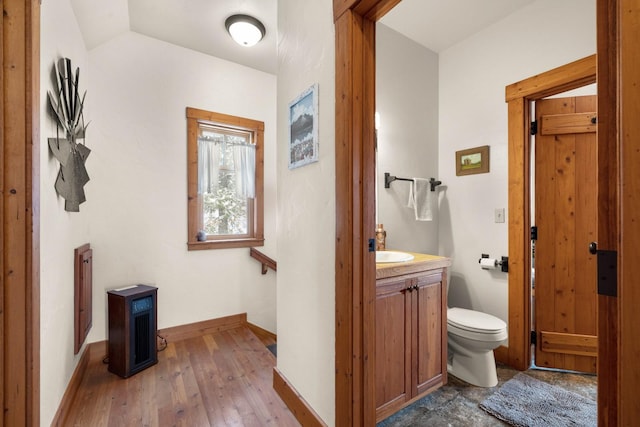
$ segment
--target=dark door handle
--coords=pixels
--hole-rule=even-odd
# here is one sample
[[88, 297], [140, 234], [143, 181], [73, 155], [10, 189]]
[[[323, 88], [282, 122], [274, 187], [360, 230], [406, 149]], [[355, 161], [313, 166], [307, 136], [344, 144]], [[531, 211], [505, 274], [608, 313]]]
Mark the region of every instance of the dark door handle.
[[589, 245], [589, 252], [592, 254], [597, 254], [597, 242], [591, 242]]

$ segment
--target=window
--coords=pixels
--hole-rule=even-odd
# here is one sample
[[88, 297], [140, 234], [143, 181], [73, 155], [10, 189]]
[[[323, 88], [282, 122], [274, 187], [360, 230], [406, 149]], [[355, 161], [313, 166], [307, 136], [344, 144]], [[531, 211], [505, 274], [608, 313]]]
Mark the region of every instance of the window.
[[187, 108], [188, 180], [188, 250], [260, 246], [264, 244], [263, 224], [263, 146], [264, 122], [191, 108]]

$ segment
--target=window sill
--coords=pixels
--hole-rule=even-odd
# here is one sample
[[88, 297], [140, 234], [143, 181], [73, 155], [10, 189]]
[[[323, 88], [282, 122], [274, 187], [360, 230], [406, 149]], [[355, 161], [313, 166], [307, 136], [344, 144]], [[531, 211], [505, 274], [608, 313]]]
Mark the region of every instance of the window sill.
[[264, 246], [264, 238], [249, 238], [248, 239], [226, 240], [191, 241], [187, 243], [189, 251], [215, 249], [238, 248], [253, 247]]

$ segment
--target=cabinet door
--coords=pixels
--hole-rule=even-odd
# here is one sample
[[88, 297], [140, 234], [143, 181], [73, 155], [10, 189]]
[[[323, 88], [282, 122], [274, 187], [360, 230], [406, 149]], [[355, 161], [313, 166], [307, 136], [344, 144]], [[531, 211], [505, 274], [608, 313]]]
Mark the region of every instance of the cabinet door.
[[376, 289], [376, 332], [375, 355], [376, 375], [375, 382], [376, 386], [375, 395], [378, 420], [393, 412], [406, 401], [411, 399], [411, 334], [411, 302], [412, 292], [408, 291], [409, 283], [404, 279], [389, 279], [378, 281]]
[[415, 394], [421, 394], [446, 383], [446, 329], [444, 325], [446, 313], [446, 300], [443, 296], [442, 272], [417, 278], [418, 289], [413, 292], [414, 304], [413, 322], [414, 328], [414, 345], [412, 355], [412, 365], [416, 367], [416, 372], [413, 377], [413, 389]]
[[74, 355], [79, 352], [92, 326], [92, 250], [89, 243], [75, 249], [74, 254], [75, 259], [74, 274]]

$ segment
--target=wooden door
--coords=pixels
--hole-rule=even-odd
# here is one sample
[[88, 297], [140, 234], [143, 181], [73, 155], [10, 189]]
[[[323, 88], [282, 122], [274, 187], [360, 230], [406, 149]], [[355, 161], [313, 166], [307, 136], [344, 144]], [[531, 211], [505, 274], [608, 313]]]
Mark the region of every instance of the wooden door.
[[411, 370], [411, 310], [412, 292], [410, 288], [410, 280], [403, 278], [379, 279], [376, 288], [375, 367], [375, 403], [377, 420], [382, 419], [396, 411], [398, 407], [411, 398], [412, 393]]
[[597, 352], [597, 273], [596, 256], [588, 252], [589, 243], [597, 240], [597, 185], [596, 96], [548, 99], [535, 102], [538, 131], [535, 137], [535, 223], [537, 234], [533, 263], [535, 270], [534, 295], [535, 328], [537, 341], [534, 363], [538, 366], [595, 373]]

